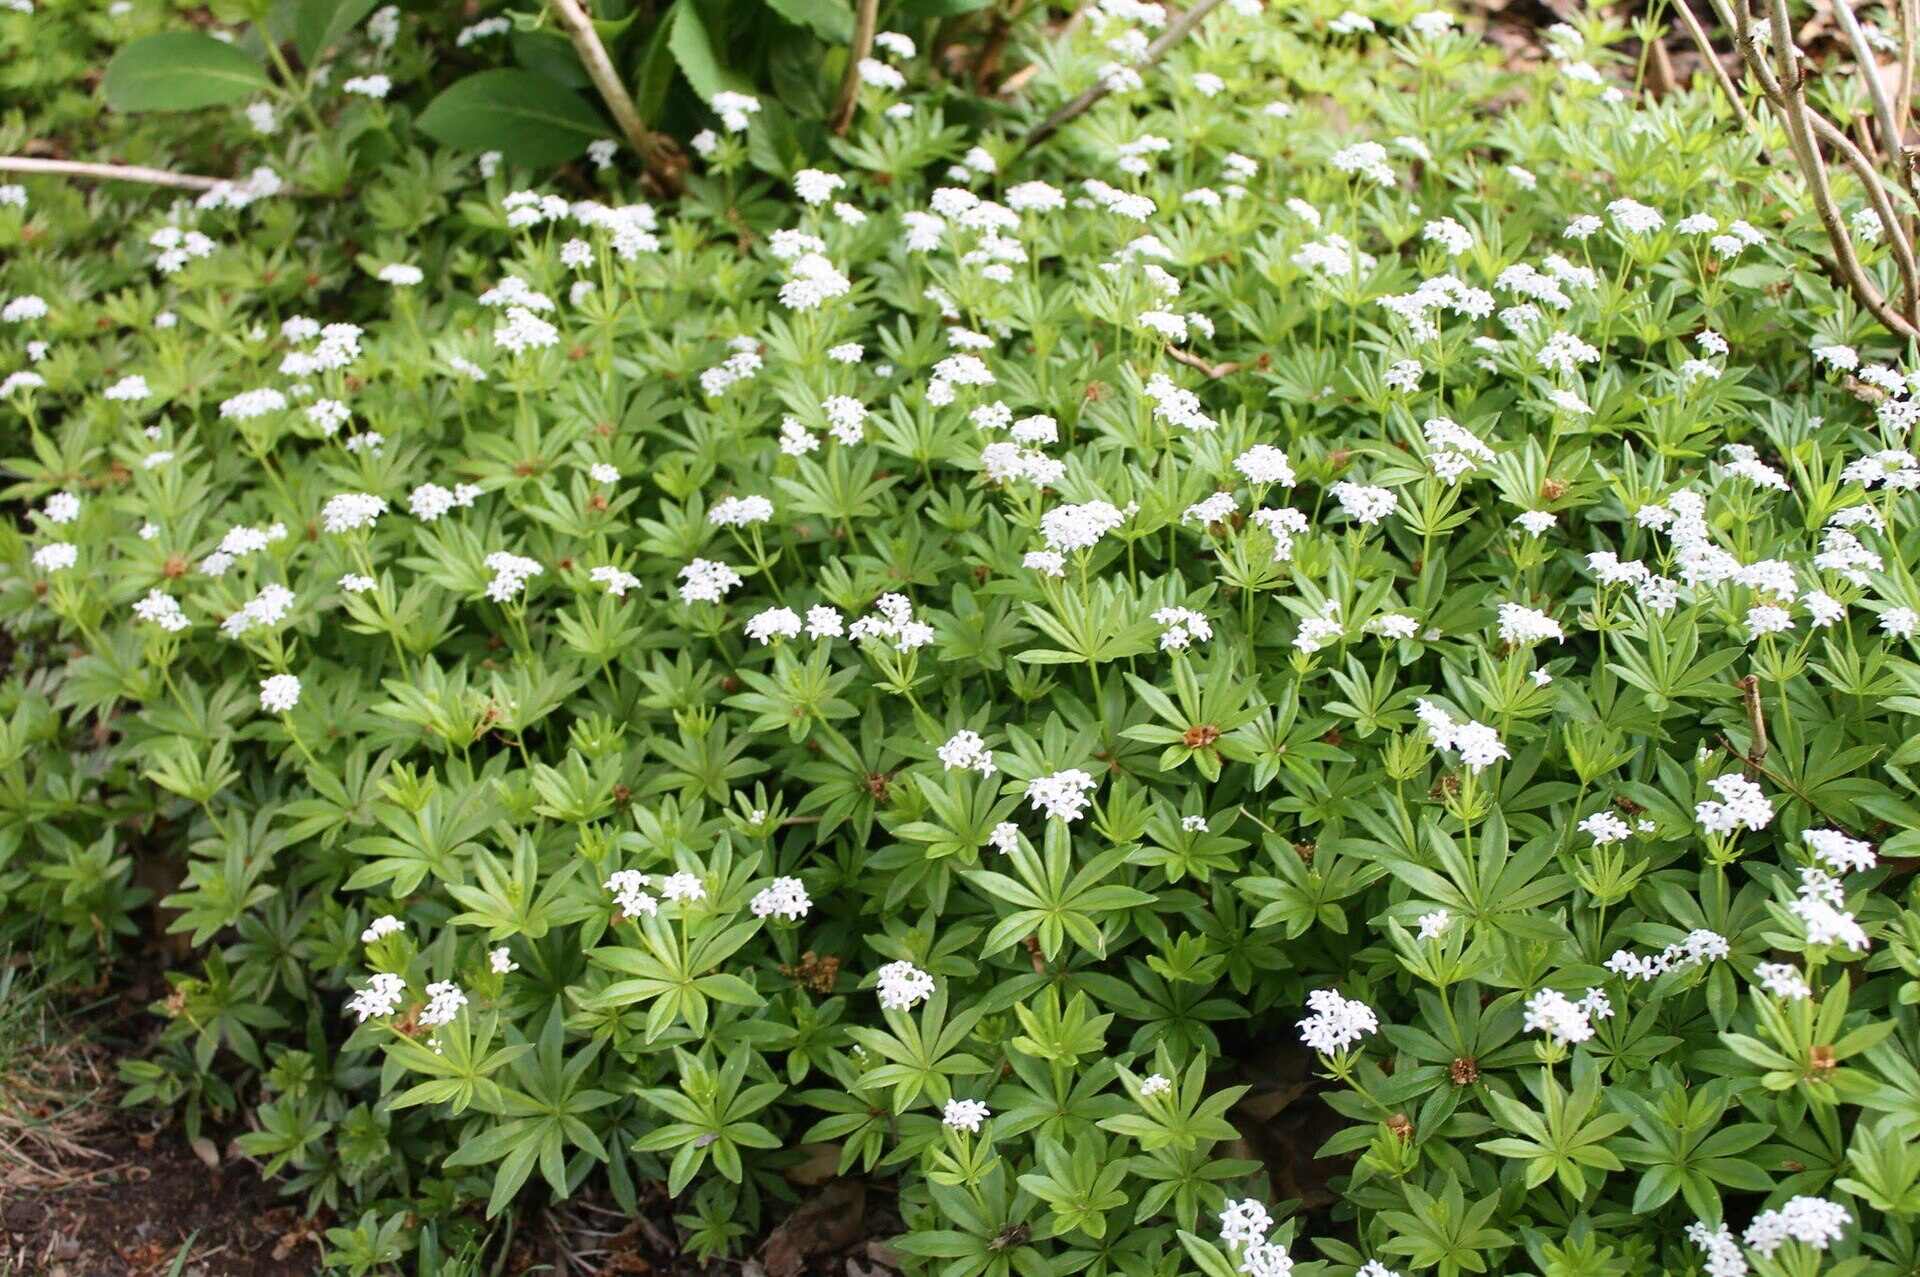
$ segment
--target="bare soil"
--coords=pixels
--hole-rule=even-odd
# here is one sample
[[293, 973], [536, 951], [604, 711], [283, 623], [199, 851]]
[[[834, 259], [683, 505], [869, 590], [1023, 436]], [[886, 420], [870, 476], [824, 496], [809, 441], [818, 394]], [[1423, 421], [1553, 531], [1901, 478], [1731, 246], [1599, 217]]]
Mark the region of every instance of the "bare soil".
[[100, 1133], [85, 1164], [36, 1187], [0, 1189], [0, 1273], [37, 1277], [157, 1277], [168, 1272], [183, 1248], [189, 1249], [181, 1277], [305, 1277], [321, 1269], [317, 1230], [243, 1162], [210, 1168], [194, 1153], [179, 1130], [146, 1131], [123, 1123]]

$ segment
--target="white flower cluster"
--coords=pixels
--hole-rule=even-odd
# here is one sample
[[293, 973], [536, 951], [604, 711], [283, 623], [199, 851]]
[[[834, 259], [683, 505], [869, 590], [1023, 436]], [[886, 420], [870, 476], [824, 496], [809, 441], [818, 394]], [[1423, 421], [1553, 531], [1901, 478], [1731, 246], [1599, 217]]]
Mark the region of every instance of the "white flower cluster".
[[189, 628], [190, 623], [178, 601], [158, 588], [154, 588], [133, 606], [133, 614], [141, 621], [154, 624], [167, 633], [177, 633]]
[[656, 916], [659, 908], [658, 900], [647, 892], [646, 876], [637, 871], [624, 869], [613, 872], [603, 885], [613, 896], [620, 913], [631, 919]]
[[1334, 483], [1328, 491], [1347, 515], [1363, 526], [1373, 526], [1391, 515], [1397, 509], [1397, 496], [1392, 490], [1383, 487], [1364, 485], [1348, 481]]
[[1421, 428], [1428, 451], [1428, 459], [1436, 474], [1449, 485], [1455, 484], [1479, 464], [1491, 464], [1495, 459], [1495, 453], [1476, 436], [1450, 419], [1442, 417], [1427, 420]]
[[1192, 433], [1207, 433], [1217, 429], [1217, 422], [1205, 412], [1196, 393], [1179, 386], [1164, 374], [1154, 373], [1144, 385], [1144, 393], [1153, 404], [1153, 416]]
[[978, 771], [985, 778], [995, 774], [996, 768], [992, 753], [986, 746], [983, 738], [976, 732], [964, 729], [957, 732], [938, 748], [937, 755], [942, 764], [943, 771], [957, 769]]
[[1510, 602], [1498, 605], [1498, 634], [1502, 642], [1515, 646], [1528, 646], [1547, 640], [1564, 641], [1565, 633], [1560, 624], [1542, 612]]
[[744, 628], [745, 634], [763, 646], [771, 645], [775, 640], [797, 638], [801, 632], [802, 626], [800, 616], [788, 607], [775, 607], [765, 609], [750, 618]]
[[1363, 1002], [1346, 998], [1333, 989], [1323, 989], [1310, 992], [1306, 1002], [1312, 1013], [1297, 1024], [1302, 1041], [1318, 1053], [1329, 1054], [1345, 1049], [1378, 1032], [1379, 1024], [1375, 1012]]
[[1203, 613], [1181, 607], [1167, 607], [1156, 610], [1152, 615], [1154, 622], [1164, 627], [1159, 642], [1161, 650], [1185, 650], [1197, 641], [1210, 641], [1214, 635], [1211, 623]]
[[935, 983], [932, 976], [907, 961], [901, 960], [886, 964], [877, 971], [877, 990], [881, 1007], [888, 1010], [909, 1010], [935, 993]]
[[443, 981], [428, 984], [425, 991], [429, 1001], [418, 1017], [420, 1025], [427, 1027], [438, 1027], [451, 1022], [469, 1002], [465, 994], [453, 981]]
[[1264, 1205], [1255, 1199], [1228, 1200], [1219, 1217], [1221, 1241], [1236, 1255], [1236, 1269], [1247, 1277], [1289, 1277], [1294, 1265], [1284, 1246], [1267, 1240], [1274, 1221]]
[[943, 1106], [942, 1124], [950, 1129], [977, 1134], [983, 1124], [991, 1116], [989, 1107], [982, 1101], [966, 1099], [950, 1099]]
[[277, 625], [285, 618], [294, 600], [294, 593], [282, 585], [271, 583], [260, 589], [254, 598], [228, 616], [221, 624], [221, 632], [229, 638], [237, 638], [257, 628], [267, 628]]
[[424, 522], [432, 522], [454, 509], [471, 508], [482, 491], [476, 484], [458, 483], [451, 490], [436, 483], [429, 482], [416, 486], [409, 495], [408, 506], [410, 514]]
[[1666, 945], [1659, 953], [1651, 955], [1637, 955], [1626, 949], [1617, 950], [1605, 963], [1607, 969], [1626, 979], [1650, 982], [1669, 972], [1713, 960], [1724, 959], [1731, 953], [1726, 937], [1708, 929], [1693, 929], [1681, 941]]
[[[908, 653], [931, 644], [937, 636], [932, 626], [915, 618], [911, 601], [899, 593], [886, 593], [875, 600], [873, 613], [854, 621], [848, 629], [847, 637], [855, 642], [874, 640], [890, 642], [899, 653]], [[814, 620], [814, 613], [822, 609], [815, 609], [809, 613], [810, 625]], [[833, 621], [839, 621], [838, 614], [833, 614]]]
[[372, 975], [367, 985], [353, 995], [347, 1003], [347, 1010], [355, 1014], [360, 1024], [370, 1019], [383, 1019], [392, 1015], [406, 995], [407, 985], [403, 976], [387, 973], [377, 973]]
[[1708, 787], [1719, 796], [1719, 801], [1705, 800], [1695, 806], [1696, 819], [1706, 833], [1722, 836], [1732, 835], [1742, 829], [1761, 830], [1769, 824], [1774, 814], [1772, 805], [1758, 786], [1738, 773], [1727, 773], [1708, 782]]
[[739, 497], [728, 497], [716, 503], [709, 511], [708, 518], [712, 525], [720, 527], [742, 527], [765, 523], [772, 518], [774, 510], [772, 502], [764, 496], [751, 495]]
[[678, 589], [683, 603], [692, 604], [697, 602], [720, 603], [729, 592], [743, 584], [741, 576], [725, 563], [697, 557], [679, 571], [678, 576], [682, 583]]
[[1080, 817], [1091, 803], [1091, 796], [1098, 783], [1086, 770], [1071, 768], [1048, 775], [1036, 777], [1028, 782], [1024, 794], [1036, 811], [1043, 811], [1048, 818], [1061, 820], [1070, 823]]
[[1838, 880], [1819, 868], [1807, 867], [1800, 870], [1800, 884], [1794, 901], [1787, 906], [1789, 910], [1805, 927], [1807, 945], [1839, 944], [1852, 953], [1864, 953], [1870, 946], [1869, 939], [1853, 914], [1845, 909], [1845, 891]]
[[1841, 1240], [1853, 1219], [1849, 1211], [1839, 1204], [1815, 1196], [1799, 1195], [1790, 1199], [1779, 1208], [1763, 1212], [1753, 1219], [1742, 1238], [1747, 1245], [1769, 1259], [1789, 1239], [1817, 1250], [1826, 1250], [1831, 1243]]
[[1542, 1031], [1560, 1045], [1572, 1045], [1589, 1040], [1595, 1035], [1592, 1020], [1610, 1018], [1614, 1012], [1605, 993], [1598, 989], [1589, 989], [1579, 1002], [1572, 1001], [1555, 989], [1540, 989], [1527, 1002], [1523, 1025], [1525, 1031]]
[[1251, 513], [1250, 520], [1269, 534], [1274, 542], [1273, 561], [1286, 562], [1292, 558], [1295, 537], [1305, 534], [1310, 529], [1306, 515], [1296, 508], [1259, 508]]
[[776, 917], [789, 921], [796, 921], [805, 917], [813, 906], [802, 880], [795, 877], [781, 876], [773, 879], [770, 885], [757, 892], [751, 900], [749, 907], [754, 916], [760, 918]]
[[543, 574], [544, 567], [532, 559], [505, 551], [488, 553], [483, 564], [494, 574], [486, 588], [486, 597], [497, 603], [505, 603], [523, 590], [530, 579]]
[[1461, 762], [1476, 774], [1499, 760], [1509, 758], [1510, 754], [1492, 727], [1473, 721], [1456, 722], [1443, 710], [1423, 698], [1416, 701], [1416, 715], [1427, 729], [1431, 743], [1436, 750], [1459, 752]]

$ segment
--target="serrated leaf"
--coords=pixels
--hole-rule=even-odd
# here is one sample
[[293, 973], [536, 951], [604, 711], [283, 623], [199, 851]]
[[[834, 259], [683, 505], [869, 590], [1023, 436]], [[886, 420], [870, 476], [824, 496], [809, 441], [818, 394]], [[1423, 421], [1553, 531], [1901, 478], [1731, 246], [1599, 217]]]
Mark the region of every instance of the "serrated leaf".
[[795, 25], [807, 27], [824, 40], [837, 45], [845, 45], [851, 42], [854, 29], [854, 17], [851, 7], [842, 0], [767, 0], [768, 6]]

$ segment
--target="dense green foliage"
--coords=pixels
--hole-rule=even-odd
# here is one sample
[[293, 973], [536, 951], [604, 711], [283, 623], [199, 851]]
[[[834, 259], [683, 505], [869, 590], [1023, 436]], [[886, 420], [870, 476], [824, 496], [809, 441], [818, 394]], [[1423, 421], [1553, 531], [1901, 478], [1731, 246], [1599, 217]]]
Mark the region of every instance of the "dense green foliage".
[[[839, 1172], [897, 1180], [902, 1260], [916, 1277], [1330, 1273], [1910, 1273], [1920, 1266], [1920, 903], [1914, 897], [1920, 709], [1910, 361], [1826, 280], [1805, 195], [1707, 89], [1650, 99], [1601, 22], [1516, 60], [1415, 5], [1227, 5], [1132, 87], [1155, 7], [1119, 3], [1026, 50], [1037, 72], [1014, 99], [990, 104], [890, 39], [844, 140], [818, 127], [837, 69], [823, 61], [785, 112], [720, 98], [679, 199], [644, 205], [629, 156], [541, 173], [443, 148], [420, 133], [421, 110], [471, 65], [448, 27], [388, 11], [305, 44], [338, 59], [289, 83], [257, 56], [267, 110], [104, 116], [77, 76], [170, 19], [54, 2], [0, 24], [37, 56], [0, 68], [0, 152], [56, 136], [73, 152], [257, 176], [205, 199], [33, 177], [0, 204], [0, 445], [23, 516], [0, 533], [0, 604], [14, 662], [0, 693], [0, 936], [77, 984], [140, 954], [155, 920], [182, 939], [155, 1052], [123, 1064], [130, 1099], [225, 1125], [302, 1200], [340, 1212], [331, 1259], [347, 1272], [439, 1267], [521, 1202], [664, 1183], [693, 1252], [736, 1255], [800, 1194], [784, 1173], [827, 1147]], [[1331, 1208], [1274, 1201], [1257, 1128], [1287, 1102], [1336, 1110]], [[1024, 154], [1032, 122], [1104, 74], [1123, 89]], [[1310, 1045], [1321, 1084], [1288, 1092], [1264, 1071]], [[106, 89], [142, 106], [138, 59]]]

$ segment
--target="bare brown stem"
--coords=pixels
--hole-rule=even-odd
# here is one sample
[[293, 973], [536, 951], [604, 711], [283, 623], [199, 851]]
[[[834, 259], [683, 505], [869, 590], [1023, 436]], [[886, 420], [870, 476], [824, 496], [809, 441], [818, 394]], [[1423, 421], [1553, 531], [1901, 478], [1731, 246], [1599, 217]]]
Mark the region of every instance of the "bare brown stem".
[[1915, 68], [1915, 0], [1898, 0], [1896, 10], [1900, 33], [1900, 72], [1895, 95], [1895, 119], [1903, 124], [1909, 119], [1913, 96], [1913, 84]]
[[[1848, 227], [1835, 202], [1806, 99], [1806, 73], [1790, 35], [1792, 28], [1785, 0], [1771, 0], [1772, 44], [1778, 72], [1769, 95], [1785, 118], [1789, 139], [1807, 182], [1809, 193], [1832, 247], [1837, 267], [1853, 293], [1889, 330], [1903, 337], [1920, 339], [1920, 327], [1911, 308], [1905, 315], [1891, 307], [1861, 267]], [[1748, 31], [1744, 42], [1751, 66], [1764, 67], [1765, 59], [1751, 39]], [[1853, 148], [1837, 128], [1832, 135]], [[1887, 226], [1889, 233], [1897, 233], [1897, 226]]]
[[858, 0], [853, 37], [849, 50], [848, 59], [831, 120], [831, 127], [836, 134], [844, 135], [851, 124], [857, 103], [860, 85], [859, 66], [870, 55], [877, 23], [878, 0]]
[[1747, 761], [1756, 769], [1763, 766], [1769, 747], [1760, 689], [1760, 680], [1750, 673], [1737, 681], [1742, 693], [1748, 716], [1751, 735], [1751, 745], [1745, 756]]
[[1201, 357], [1170, 344], [1165, 347], [1167, 354], [1177, 362], [1195, 369], [1201, 372], [1210, 379], [1218, 379], [1238, 371], [1243, 365], [1237, 362], [1225, 362], [1217, 365], [1209, 363]]
[[593, 25], [592, 19], [577, 0], [551, 0], [552, 6], [596, 88], [628, 143], [656, 175], [677, 185], [678, 153], [671, 139], [648, 128]]
[[1868, 92], [1880, 134], [1880, 149], [1885, 156], [1898, 158], [1903, 152], [1903, 132], [1897, 123], [1885, 87], [1878, 74], [1878, 63], [1848, 0], [1833, 0], [1832, 10], [1846, 35], [1853, 52], [1857, 68]]
[[1731, 107], [1744, 128], [1752, 129], [1754, 122], [1747, 110], [1738, 88], [1714, 49], [1706, 32], [1685, 0], [1673, 0], [1676, 11], [1706, 66], [1710, 69]]
[[[1777, 66], [1770, 66], [1744, 0], [1710, 0], [1722, 24], [1736, 31], [1736, 50], [1770, 105], [1780, 112], [1794, 156], [1833, 252], [1833, 264], [1841, 282], [1869, 312], [1890, 331], [1903, 338], [1920, 339], [1920, 273], [1902, 220], [1893, 215], [1889, 186], [1860, 149], [1840, 129], [1808, 108], [1805, 91], [1807, 74], [1789, 34], [1792, 28], [1784, 0], [1770, 0], [1771, 47]], [[1861, 181], [1881, 217], [1903, 285], [1905, 310], [1895, 309], [1862, 268], [1849, 229], [1835, 201], [1820, 144], [1831, 146]], [[1735, 101], [1731, 82], [1712, 54], [1704, 33], [1683, 0], [1676, 0], [1676, 8], [1708, 62], [1719, 70], [1723, 90]]]

